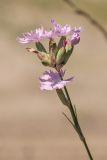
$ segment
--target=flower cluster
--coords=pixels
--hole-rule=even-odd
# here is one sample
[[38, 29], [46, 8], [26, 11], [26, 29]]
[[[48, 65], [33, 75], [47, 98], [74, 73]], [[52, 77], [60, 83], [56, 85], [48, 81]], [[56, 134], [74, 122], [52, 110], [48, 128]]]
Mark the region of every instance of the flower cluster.
[[71, 44], [74, 45], [78, 44], [79, 40], [80, 40], [80, 36], [79, 34], [81, 30], [81, 27], [77, 28], [71, 28], [71, 26], [66, 24], [66, 25], [63, 26], [57, 23], [56, 22], [53, 18], [51, 21], [51, 23], [53, 26], [53, 28], [52, 29], [48, 31], [46, 30], [42, 27], [38, 28], [33, 31], [28, 32], [24, 33], [23, 33], [21, 37], [17, 37], [17, 41], [20, 43], [27, 43], [34, 42], [38, 42], [42, 40], [47, 38], [52, 39], [58, 37], [66, 36], [70, 35], [71, 36], [70, 41], [71, 39]]
[[[36, 50], [32, 48], [27, 48], [28, 51], [31, 52], [35, 53], [40, 60], [43, 65], [51, 67], [55, 69], [56, 69], [57, 72], [49, 71], [51, 72], [46, 71], [40, 78], [41, 89], [44, 90], [60, 89], [62, 88], [69, 82], [74, 78], [72, 77], [70, 78], [65, 80], [61, 80], [60, 75], [63, 77], [65, 72], [61, 69], [67, 62], [73, 51], [75, 45], [79, 43], [80, 39], [80, 37], [81, 27], [77, 28], [73, 28], [69, 25], [67, 24], [63, 26], [59, 24], [53, 19], [52, 18], [51, 23], [54, 26], [49, 31], [45, 30], [44, 27], [41, 26], [41, 27], [34, 30], [34, 31], [23, 33], [22, 36], [17, 38], [17, 41], [20, 43], [26, 44], [27, 43], [34, 42], [36, 45]], [[41, 41], [45, 39], [48, 39], [49, 41], [49, 49], [47, 52]], [[58, 45], [55, 41], [55, 38], [59, 36], [59, 40]]]

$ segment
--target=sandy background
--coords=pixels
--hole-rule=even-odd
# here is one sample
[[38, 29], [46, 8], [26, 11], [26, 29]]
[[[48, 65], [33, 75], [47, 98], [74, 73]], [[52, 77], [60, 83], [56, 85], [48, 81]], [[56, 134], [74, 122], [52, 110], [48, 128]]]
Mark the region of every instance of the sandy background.
[[[42, 0], [0, 0], [0, 160], [72, 160], [89, 160], [83, 146], [80, 141], [77, 135], [62, 114], [62, 110], [69, 115], [68, 111], [61, 103], [57, 97], [55, 91], [49, 92], [40, 92], [38, 77], [47, 69], [42, 66], [36, 56], [32, 54], [28, 54], [25, 48], [29, 46], [35, 46], [33, 45], [21, 45], [16, 42], [16, 37], [20, 35], [23, 32], [32, 30], [41, 25], [50, 28], [50, 19], [55, 18], [60, 23], [65, 24], [67, 23], [73, 26], [81, 26], [85, 29], [81, 34], [81, 41], [79, 45], [75, 47], [75, 50], [67, 65], [63, 68], [67, 69], [66, 76], [67, 77], [71, 74], [75, 76], [75, 81], [68, 86], [71, 97], [77, 108], [81, 125], [93, 154], [95, 160], [107, 160], [107, 42], [99, 31], [89, 23], [86, 19], [75, 14], [71, 8], [62, 1]], [[75, 0], [75, 3], [81, 8], [89, 13], [107, 29], [107, 0]]]

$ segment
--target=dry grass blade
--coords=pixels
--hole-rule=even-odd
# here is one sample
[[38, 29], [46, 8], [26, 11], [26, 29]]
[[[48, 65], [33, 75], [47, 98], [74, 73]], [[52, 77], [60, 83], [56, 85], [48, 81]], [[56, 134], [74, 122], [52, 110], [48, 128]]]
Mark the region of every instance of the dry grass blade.
[[74, 8], [75, 13], [84, 17], [93, 25], [102, 33], [106, 40], [107, 40], [107, 32], [105, 28], [97, 21], [92, 17], [91, 17], [89, 13], [86, 12], [78, 7], [76, 6], [78, 5], [74, 4], [75, 3], [71, 0], [64, 0], [64, 2], [66, 2], [70, 7]]

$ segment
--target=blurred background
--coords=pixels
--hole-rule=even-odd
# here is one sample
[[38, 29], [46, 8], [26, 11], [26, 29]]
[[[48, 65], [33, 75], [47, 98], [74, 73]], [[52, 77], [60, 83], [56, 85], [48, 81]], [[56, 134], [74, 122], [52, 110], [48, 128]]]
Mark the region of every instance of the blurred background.
[[[73, 102], [76, 105], [80, 123], [87, 140], [87, 141], [95, 160], [107, 160], [107, 84], [107, 40], [102, 33], [83, 16], [77, 15], [72, 8], [62, 0], [16, 0], [0, 0], [0, 75], [0, 150], [0, 160], [69, 160], [73, 159], [86, 160], [88, 159], [85, 149], [72, 127], [62, 114], [64, 112], [69, 115], [69, 113], [65, 106], [63, 106], [56, 95], [56, 91], [40, 91], [38, 77], [42, 74], [44, 70], [49, 69], [42, 66], [36, 56], [27, 52], [25, 48], [28, 47], [34, 46], [34, 44], [22, 45], [16, 42], [16, 37], [20, 35], [24, 32], [32, 30], [41, 25], [45, 26], [46, 29], [51, 27], [50, 21], [53, 17], [58, 23], [65, 24], [69, 24], [72, 26], [79, 26], [83, 27], [83, 31], [81, 34], [81, 42], [75, 48], [74, 53], [65, 67], [66, 71], [66, 78], [70, 75], [74, 75], [76, 80], [67, 86]], [[107, 30], [107, 0], [75, 0], [75, 4], [80, 8], [88, 13], [96, 20]]]

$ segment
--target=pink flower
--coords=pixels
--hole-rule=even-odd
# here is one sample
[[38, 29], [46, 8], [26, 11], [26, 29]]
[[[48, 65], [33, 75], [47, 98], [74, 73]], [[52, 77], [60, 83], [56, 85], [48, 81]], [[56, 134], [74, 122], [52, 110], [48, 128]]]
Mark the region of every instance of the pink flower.
[[[41, 84], [40, 89], [43, 90], [47, 90], [60, 89], [64, 87], [65, 85], [73, 80], [73, 77], [69, 77], [71, 78], [65, 80], [61, 80], [60, 76], [59, 76], [58, 72], [54, 72], [50, 70], [51, 71], [45, 71], [41, 77], [39, 78], [40, 82], [40, 86]], [[61, 70], [60, 73], [62, 77], [64, 76], [65, 72], [66, 71]]]
[[81, 27], [77, 28], [76, 27], [72, 29], [72, 32], [75, 33], [80, 33], [82, 29]]
[[67, 24], [63, 26], [57, 23], [56, 22], [53, 18], [51, 21], [51, 23], [52, 23], [54, 27], [53, 32], [54, 30], [55, 35], [60, 37], [61, 36], [68, 36], [66, 35], [70, 34], [71, 30], [72, 30], [70, 25], [67, 25]]
[[71, 37], [71, 45], [75, 45], [79, 43], [80, 39], [80, 37], [79, 33], [73, 33], [73, 35]]
[[78, 28], [74, 27], [76, 28], [72, 29], [71, 42], [72, 45], [75, 45], [79, 43], [80, 39], [80, 34], [79, 34], [81, 31], [81, 27]]
[[52, 25], [53, 23], [53, 27], [52, 29], [48, 31], [46, 30], [42, 27], [35, 29], [34, 31], [23, 33], [21, 37], [17, 37], [17, 41], [20, 43], [26, 44], [27, 43], [34, 42], [38, 42], [44, 39], [53, 39], [57, 37], [61, 37], [63, 36], [68, 37], [66, 36], [71, 36], [71, 44], [73, 45], [77, 45], [75, 44], [79, 43], [80, 39], [80, 35], [79, 34], [81, 30], [81, 27], [78, 28], [74, 27], [76, 28], [71, 28], [71, 26], [66, 24], [66, 25], [63, 26], [59, 24], [53, 19], [51, 21]]
[[23, 33], [22, 36], [17, 38], [17, 41], [20, 43], [24, 43], [37, 42], [43, 39], [44, 37], [43, 36], [44, 32], [44, 28], [42, 27], [35, 29], [34, 31]]
[[55, 37], [55, 34], [53, 30], [47, 31], [46, 29], [43, 36], [45, 37], [43, 38], [47, 38], [52, 39]]

